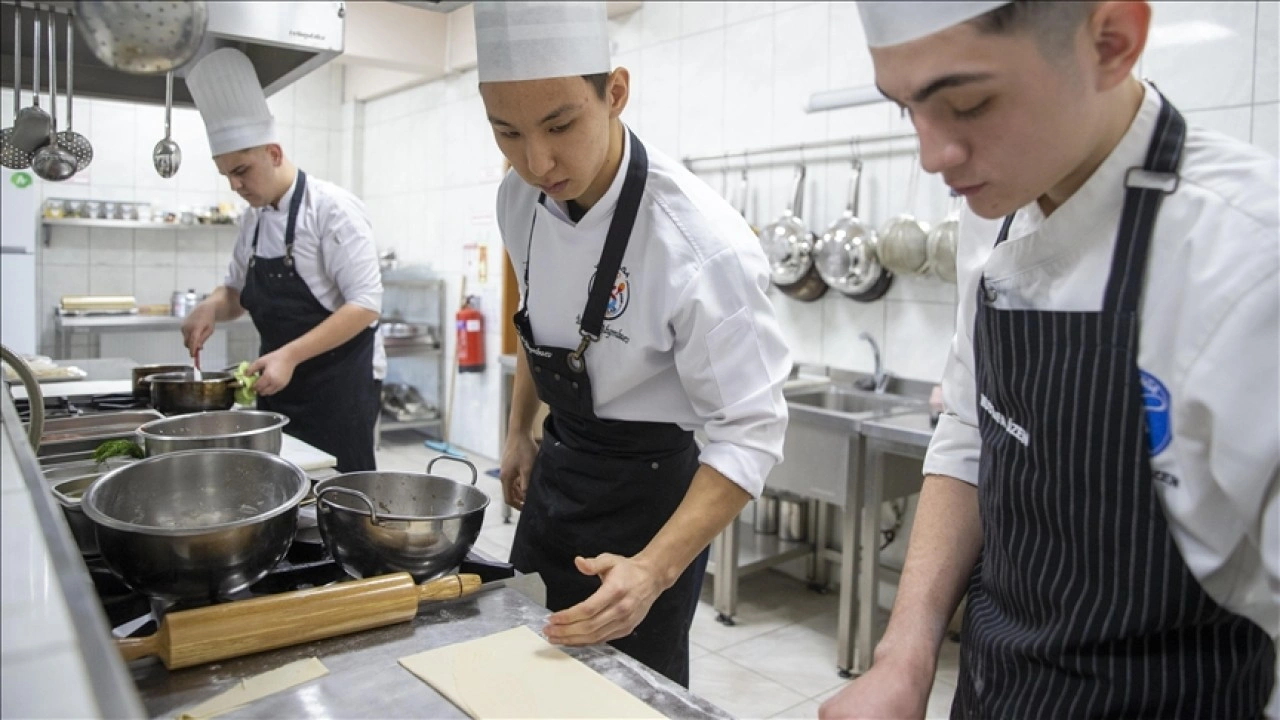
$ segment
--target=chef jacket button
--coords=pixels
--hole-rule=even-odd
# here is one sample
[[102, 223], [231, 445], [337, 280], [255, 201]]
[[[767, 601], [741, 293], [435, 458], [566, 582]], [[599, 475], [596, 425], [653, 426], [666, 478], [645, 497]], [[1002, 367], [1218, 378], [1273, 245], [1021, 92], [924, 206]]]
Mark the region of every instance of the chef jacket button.
[[579, 388], [579, 384], [577, 382], [573, 382], [572, 384], [572, 388], [576, 390], [577, 389]]
[[998, 293], [990, 288], [984, 285], [983, 292], [984, 300], [989, 304], [993, 304], [998, 298]]
[[651, 467], [654, 471], [655, 470], [659, 469], [660, 466], [658, 462], [653, 462], [651, 463]]

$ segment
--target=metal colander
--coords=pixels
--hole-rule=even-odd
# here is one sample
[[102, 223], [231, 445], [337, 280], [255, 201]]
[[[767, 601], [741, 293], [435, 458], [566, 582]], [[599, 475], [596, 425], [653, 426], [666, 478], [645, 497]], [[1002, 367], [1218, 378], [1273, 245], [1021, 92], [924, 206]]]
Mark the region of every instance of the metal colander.
[[202, 1], [178, 2], [112, 2], [101, 0], [81, 0], [76, 3], [76, 19], [82, 34], [96, 57], [109, 67], [134, 74], [162, 74], [181, 67], [196, 55], [204, 39], [208, 20], [208, 5]]

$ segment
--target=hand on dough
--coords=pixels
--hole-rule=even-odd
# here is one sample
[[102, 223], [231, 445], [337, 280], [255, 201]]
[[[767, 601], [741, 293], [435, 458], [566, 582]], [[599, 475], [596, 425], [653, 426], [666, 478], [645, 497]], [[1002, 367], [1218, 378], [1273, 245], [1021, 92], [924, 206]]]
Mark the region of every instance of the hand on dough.
[[606, 553], [592, 558], [575, 557], [576, 568], [585, 575], [595, 575], [601, 578], [602, 586], [583, 602], [551, 615], [543, 633], [549, 642], [564, 645], [586, 645], [600, 643], [627, 636], [641, 623], [664, 588], [657, 570], [635, 559]]

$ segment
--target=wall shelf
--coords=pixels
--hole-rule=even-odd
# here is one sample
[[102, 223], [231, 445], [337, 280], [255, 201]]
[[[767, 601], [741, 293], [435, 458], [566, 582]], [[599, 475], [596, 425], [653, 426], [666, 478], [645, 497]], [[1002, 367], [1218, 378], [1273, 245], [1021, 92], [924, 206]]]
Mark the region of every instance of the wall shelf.
[[205, 231], [237, 228], [236, 224], [190, 224], [129, 220], [115, 220], [91, 218], [64, 218], [58, 219], [42, 218], [41, 222], [44, 246], [49, 247], [53, 229], [61, 227], [68, 228], [88, 228], [134, 230], [150, 230]]

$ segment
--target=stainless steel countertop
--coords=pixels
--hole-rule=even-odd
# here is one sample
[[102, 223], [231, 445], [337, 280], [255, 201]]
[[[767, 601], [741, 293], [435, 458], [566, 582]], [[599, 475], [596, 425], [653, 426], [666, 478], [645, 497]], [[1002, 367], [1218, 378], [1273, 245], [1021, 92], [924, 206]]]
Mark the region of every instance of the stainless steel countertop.
[[[264, 717], [387, 718], [404, 717], [463, 718], [467, 716], [427, 684], [397, 664], [399, 658], [525, 625], [539, 632], [549, 611], [512, 588], [499, 588], [452, 601], [426, 604], [413, 621], [200, 667], [169, 671], [155, 658], [135, 662], [129, 667], [150, 717], [170, 717], [229, 688], [243, 679], [314, 655], [329, 669], [329, 675], [254, 703], [225, 717]], [[725, 718], [731, 716], [607, 645], [564, 650], [670, 718]]]
[[926, 412], [915, 412], [870, 419], [863, 421], [860, 428], [863, 435], [869, 439], [887, 440], [920, 448], [921, 454], [928, 448], [934, 429], [930, 421], [930, 413]]

